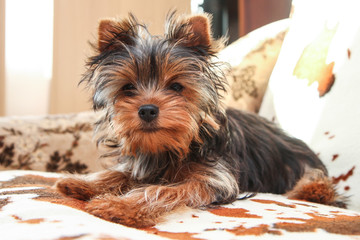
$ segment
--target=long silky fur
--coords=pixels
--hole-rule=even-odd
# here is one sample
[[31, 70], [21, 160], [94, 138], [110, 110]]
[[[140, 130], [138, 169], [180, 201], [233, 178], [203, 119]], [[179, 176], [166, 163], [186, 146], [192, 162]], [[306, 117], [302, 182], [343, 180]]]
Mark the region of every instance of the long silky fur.
[[[187, 48], [181, 47], [193, 37], [186, 22], [179, 20], [173, 13], [168, 16], [166, 33], [164, 38], [149, 35], [146, 26], [138, 22], [132, 15], [125, 24], [127, 36], [123, 34], [122, 39], [127, 39], [125, 44], [114, 37], [109, 43], [108, 51], [99, 53], [90, 59], [88, 63], [88, 69], [82, 80], [88, 84], [94, 90], [93, 101], [95, 110], [104, 110], [103, 117], [96, 123], [96, 133], [98, 137], [98, 143], [113, 149], [103, 156], [117, 158], [118, 165], [116, 169], [131, 173], [132, 178], [148, 183], [173, 182], [178, 170], [192, 162], [199, 162], [214, 169], [221, 168], [213, 174], [222, 179], [228, 179], [231, 175], [239, 185], [236, 189], [233, 184], [229, 184], [232, 193], [225, 197], [219, 197], [219, 201], [226, 202], [233, 200], [239, 191], [254, 191], [283, 193], [290, 189], [302, 175], [306, 165], [326, 170], [316, 156], [301, 141], [287, 136], [270, 122], [247, 113], [230, 110], [224, 111], [220, 101], [226, 88], [226, 83], [222, 69], [222, 63], [214, 62], [213, 56], [219, 49], [224, 40], [212, 41], [214, 45]], [[123, 154], [124, 143], [115, 134], [118, 130], [112, 121], [115, 115], [114, 106], [121, 87], [122, 78], [127, 80], [136, 77], [140, 84], [158, 84], [157, 77], [170, 61], [173, 68], [186, 67], [180, 73], [189, 77], [194, 85], [193, 90], [200, 99], [196, 107], [197, 113], [202, 112], [216, 122], [217, 128], [205, 122], [201, 124], [198, 130], [200, 140], [195, 140], [189, 145], [190, 153], [179, 162], [179, 152], [168, 151], [157, 154], [143, 154], [139, 152], [132, 156]]]
[[[87, 201], [85, 210], [94, 215], [115, 222], [138, 227], [147, 227], [156, 224], [159, 218], [167, 212], [183, 206], [198, 208], [206, 207], [216, 204], [230, 203], [238, 198], [239, 193], [255, 192], [271, 192], [332, 205], [346, 207], [346, 199], [339, 195], [327, 175], [327, 170], [318, 157], [300, 140], [289, 136], [271, 122], [256, 115], [222, 106], [221, 100], [226, 88], [226, 80], [223, 72], [224, 64], [217, 62], [214, 55], [223, 47], [224, 39], [214, 40], [211, 35], [209, 15], [197, 15], [189, 17], [179, 17], [174, 13], [169, 13], [164, 37], [150, 35], [145, 25], [138, 22], [135, 17], [120, 21], [104, 20], [99, 25], [99, 43], [94, 46], [96, 53], [87, 64], [88, 69], [82, 80], [93, 92], [93, 108], [103, 113], [96, 124], [95, 133], [99, 145], [105, 146], [109, 151], [102, 157], [113, 159], [116, 164], [113, 168], [85, 177], [71, 177], [59, 180], [56, 185], [57, 189], [68, 196]], [[149, 122], [137, 113], [140, 108], [150, 104], [157, 107], [159, 111], [155, 119]], [[327, 196], [318, 196], [319, 191]], [[253, 195], [248, 193], [242, 199]]]

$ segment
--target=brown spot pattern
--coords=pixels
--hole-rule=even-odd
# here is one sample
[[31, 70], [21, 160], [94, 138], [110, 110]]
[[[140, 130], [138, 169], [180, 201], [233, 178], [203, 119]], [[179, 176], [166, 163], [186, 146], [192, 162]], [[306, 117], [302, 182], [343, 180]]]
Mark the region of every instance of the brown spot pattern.
[[172, 232], [160, 231], [153, 227], [151, 228], [143, 229], [146, 231], [151, 234], [157, 235], [163, 237], [171, 239], [182, 240], [184, 239], [189, 240], [202, 240], [202, 238], [196, 238], [192, 236], [198, 233], [179, 232]]
[[336, 135], [333, 135], [329, 136], [329, 139], [333, 139], [335, 136]]
[[[18, 223], [33, 224], [38, 224], [46, 221], [44, 220], [46, 219], [40, 218], [36, 218], [32, 219], [24, 220], [20, 217], [16, 215], [12, 215], [12, 217], [16, 220], [17, 220]], [[54, 222], [59, 222], [57, 221], [51, 221]]]
[[336, 184], [340, 182], [341, 181], [346, 181], [349, 177], [353, 175], [355, 168], [355, 166], [354, 166], [345, 174], [341, 174], [340, 176], [336, 177], [332, 177], [333, 183]]
[[[309, 219], [295, 219], [303, 223], [295, 223], [283, 222], [275, 224], [275, 228], [282, 229], [291, 232], [313, 232], [317, 229], [320, 228], [330, 233], [341, 234], [356, 235], [360, 234], [360, 216], [352, 216], [340, 215], [333, 217], [318, 216], [312, 213], [307, 214], [313, 218]], [[291, 218], [286, 220], [295, 220]]]
[[263, 224], [260, 225], [255, 227], [250, 228], [246, 228], [242, 226], [237, 227], [233, 229], [226, 229], [226, 231], [230, 232], [238, 236], [249, 235], [253, 235], [257, 236], [262, 235], [267, 233], [277, 235], [281, 235], [281, 232], [277, 230], [270, 230], [269, 227], [270, 229], [269, 225]]
[[12, 187], [28, 185], [34, 186], [34, 184], [38, 185], [42, 185], [51, 186], [56, 182], [57, 178], [50, 178], [37, 175], [27, 174], [29, 175], [20, 176], [16, 177], [10, 181], [2, 182], [1, 183], [2, 188], [10, 186]]
[[231, 217], [244, 218], [263, 218], [260, 216], [248, 213], [249, 211], [245, 209], [239, 208], [230, 208], [220, 207], [220, 208], [209, 210], [209, 212], [219, 216]]
[[35, 219], [31, 219], [19, 221], [19, 223], [34, 224], [38, 224], [45, 221], [45, 220], [41, 218], [37, 218]]

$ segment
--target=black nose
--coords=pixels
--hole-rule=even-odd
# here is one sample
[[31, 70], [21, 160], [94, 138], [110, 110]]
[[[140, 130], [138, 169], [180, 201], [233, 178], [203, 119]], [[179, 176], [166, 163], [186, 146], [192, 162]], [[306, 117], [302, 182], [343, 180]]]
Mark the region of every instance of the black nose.
[[141, 119], [147, 122], [150, 122], [157, 118], [159, 113], [159, 109], [156, 105], [150, 104], [146, 105], [144, 105], [140, 106], [139, 111], [138, 109], [138, 114]]

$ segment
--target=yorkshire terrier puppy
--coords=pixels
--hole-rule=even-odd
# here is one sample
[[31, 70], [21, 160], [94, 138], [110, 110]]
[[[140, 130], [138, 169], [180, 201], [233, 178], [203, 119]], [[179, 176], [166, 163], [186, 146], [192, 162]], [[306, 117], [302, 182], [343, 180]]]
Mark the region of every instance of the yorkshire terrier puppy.
[[345, 207], [344, 199], [337, 194], [324, 166], [317, 156], [301, 141], [287, 135], [272, 123], [256, 115], [232, 109], [225, 109], [222, 105], [221, 100], [226, 88], [226, 80], [220, 63], [214, 61], [214, 56], [223, 46], [223, 39], [213, 40], [209, 18], [207, 14], [178, 17], [173, 13], [167, 17], [165, 36], [151, 36], [146, 27], [138, 22], [131, 14], [129, 18], [120, 21], [112, 20], [102, 20], [99, 25], [98, 43], [94, 45], [97, 54], [89, 59], [88, 68], [83, 79], [93, 91], [93, 106], [95, 110], [104, 110], [104, 115], [97, 123], [95, 132], [98, 136], [98, 143], [110, 147], [106, 157], [113, 157], [117, 163], [113, 168], [100, 172], [84, 176], [72, 176], [58, 180], [56, 187], [60, 192], [71, 197], [86, 201], [86, 211], [107, 220], [135, 227], [144, 227], [156, 224], [163, 214], [183, 206], [198, 208], [234, 202], [240, 193], [253, 192], [262, 192], [285, 194], [291, 198], [302, 199], [336, 206]]

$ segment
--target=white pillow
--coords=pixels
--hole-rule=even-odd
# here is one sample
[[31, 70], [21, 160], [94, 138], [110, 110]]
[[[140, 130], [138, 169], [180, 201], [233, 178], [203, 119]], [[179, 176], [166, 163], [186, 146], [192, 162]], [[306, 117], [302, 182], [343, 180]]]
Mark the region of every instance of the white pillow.
[[269, 83], [260, 111], [260, 115], [277, 122], [282, 128], [290, 134], [305, 141], [318, 155], [328, 168], [329, 174], [338, 185], [338, 190], [351, 198], [349, 208], [360, 210], [360, 139], [360, 80], [360, 1], [354, 0], [335, 1], [331, 0], [294, 0], [291, 26], [283, 44], [279, 57], [272, 74]]

